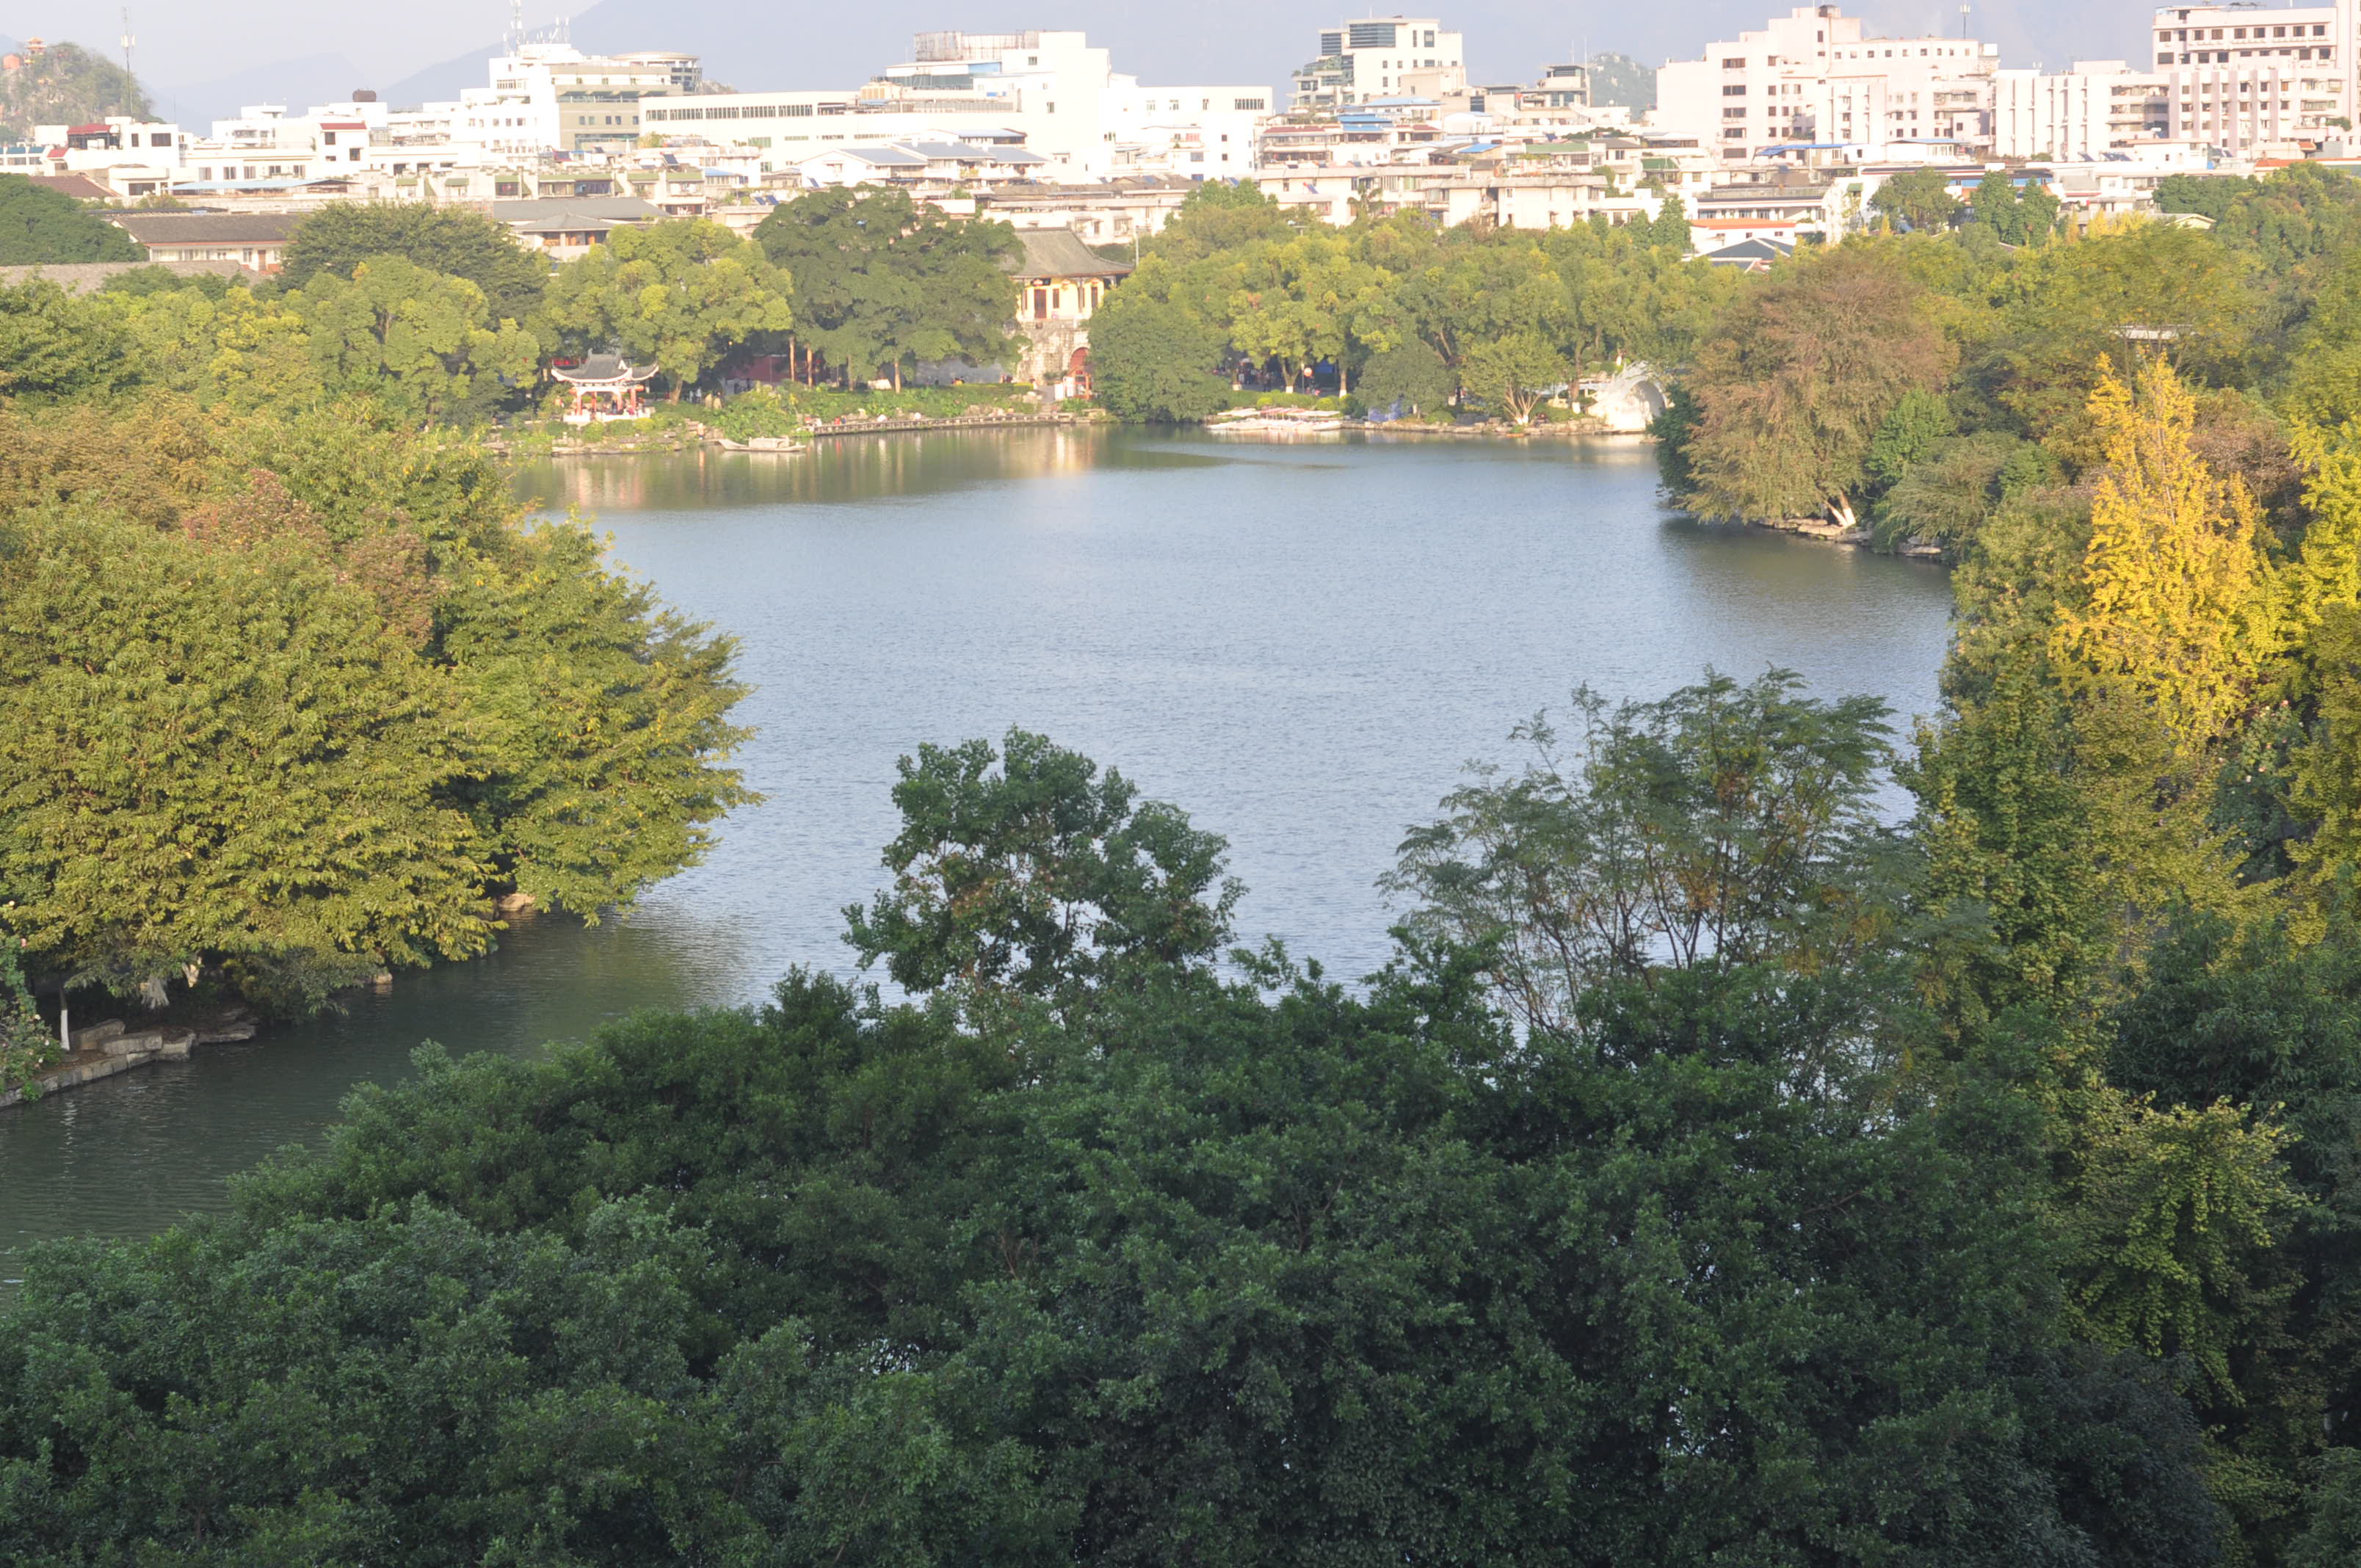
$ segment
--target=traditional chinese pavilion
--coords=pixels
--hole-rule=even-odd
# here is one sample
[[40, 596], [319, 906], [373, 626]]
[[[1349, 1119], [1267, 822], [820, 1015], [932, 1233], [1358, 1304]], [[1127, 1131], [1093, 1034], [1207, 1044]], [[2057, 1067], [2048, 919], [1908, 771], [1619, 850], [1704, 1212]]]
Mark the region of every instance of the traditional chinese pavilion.
[[570, 389], [572, 403], [564, 418], [566, 422], [579, 424], [639, 417], [642, 411], [642, 387], [658, 373], [653, 367], [633, 367], [616, 354], [592, 355], [575, 364], [552, 364], [550, 374]]

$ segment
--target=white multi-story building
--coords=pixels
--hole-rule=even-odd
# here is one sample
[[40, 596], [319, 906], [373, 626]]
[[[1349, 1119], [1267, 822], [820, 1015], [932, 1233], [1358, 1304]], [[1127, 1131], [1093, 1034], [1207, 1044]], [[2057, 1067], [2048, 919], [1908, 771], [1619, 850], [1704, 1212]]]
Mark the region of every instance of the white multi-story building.
[[1443, 27], [1438, 18], [1393, 16], [1354, 19], [1319, 33], [1317, 58], [1294, 71], [1291, 108], [1329, 112], [1378, 99], [1409, 95], [1434, 96], [1466, 85], [1463, 34]]
[[2355, 0], [2340, 0], [2337, 5], [2271, 8], [2235, 5], [2164, 6], [2155, 10], [2152, 29], [2156, 73], [2164, 80], [2168, 99], [2167, 136], [2238, 154], [2251, 154], [2350, 127], [2355, 115], [2354, 59], [2361, 11]]
[[46, 172], [96, 170], [125, 164], [167, 168], [178, 166], [187, 137], [176, 124], [143, 121], [126, 116], [107, 116], [99, 121], [77, 126], [60, 125], [33, 126], [33, 140], [48, 152]]
[[1043, 159], [1043, 178], [1091, 181], [1148, 166], [1201, 178], [1235, 178], [1251, 171], [1257, 127], [1270, 111], [1270, 90], [1263, 85], [1148, 86], [1110, 69], [1108, 50], [1090, 46], [1081, 32], [1039, 31], [1010, 34], [930, 33], [919, 35], [912, 61], [894, 66], [858, 90], [706, 94], [644, 110], [645, 129], [652, 135], [690, 135], [766, 148], [772, 167], [786, 170], [837, 144], [878, 146], [908, 141], [1016, 141]]
[[280, 104], [245, 105], [237, 116], [214, 122], [212, 137], [185, 143], [181, 169], [188, 183], [202, 185], [273, 181], [295, 183], [357, 172], [368, 164], [372, 137], [388, 118], [385, 106], [370, 100], [315, 106], [298, 116]]
[[463, 91], [454, 123], [454, 140], [478, 143], [495, 154], [511, 156], [629, 150], [642, 135], [642, 99], [675, 94], [680, 82], [697, 78], [696, 57], [658, 52], [610, 57], [587, 56], [566, 43], [524, 43], [491, 61], [489, 86]]
[[1861, 18], [1844, 16], [1837, 5], [1800, 7], [1733, 41], [1710, 44], [1699, 60], [1667, 63], [1657, 72], [1658, 100], [1653, 124], [1694, 132], [1707, 138], [1727, 162], [1744, 162], [1763, 147], [1812, 141], [1883, 143], [1926, 137], [1988, 150], [1997, 48], [1968, 38], [1865, 37]]
[[2004, 70], [1995, 72], [1993, 154], [2003, 159], [2095, 161], [2113, 154], [2159, 149], [2169, 142], [2169, 83], [2164, 74], [2133, 70], [2123, 60], [2075, 61], [2067, 71], [2046, 74], [2035, 70]]

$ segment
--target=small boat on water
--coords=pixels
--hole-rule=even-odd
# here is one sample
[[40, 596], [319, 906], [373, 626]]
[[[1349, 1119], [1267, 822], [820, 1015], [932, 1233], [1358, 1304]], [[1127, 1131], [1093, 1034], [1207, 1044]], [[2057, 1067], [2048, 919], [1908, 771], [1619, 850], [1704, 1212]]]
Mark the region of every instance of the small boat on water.
[[1306, 408], [1268, 407], [1235, 409], [1213, 414], [1206, 421], [1206, 430], [1216, 434], [1299, 438], [1341, 433], [1345, 421], [1342, 412]]

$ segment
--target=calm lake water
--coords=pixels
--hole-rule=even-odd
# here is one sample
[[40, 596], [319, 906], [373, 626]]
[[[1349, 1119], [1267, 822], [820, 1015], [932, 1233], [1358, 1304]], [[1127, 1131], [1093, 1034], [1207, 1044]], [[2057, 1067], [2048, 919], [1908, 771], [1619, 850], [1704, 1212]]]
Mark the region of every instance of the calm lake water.
[[686, 611], [739, 636], [754, 739], [741, 762], [767, 803], [733, 817], [710, 861], [652, 892], [630, 917], [594, 928], [550, 919], [521, 927], [491, 959], [415, 976], [326, 1020], [0, 1113], [0, 1282], [15, 1245], [63, 1234], [141, 1234], [224, 1201], [223, 1177], [320, 1129], [354, 1083], [400, 1078], [422, 1039], [460, 1049], [529, 1052], [636, 1008], [752, 1000], [795, 963], [850, 972], [839, 911], [879, 885], [895, 758], [926, 740], [954, 741], [1024, 725], [1115, 766], [1231, 839], [1244, 939], [1274, 934], [1346, 977], [1383, 963], [1390, 913], [1374, 886], [1407, 825], [1428, 816], [1470, 759], [1508, 757], [1508, 729], [1585, 681], [1612, 696], [1654, 696], [1713, 666], [1742, 678], [1784, 664], [1822, 694], [1876, 693], [1905, 719], [1934, 706], [1949, 593], [1939, 569], [1777, 536], [1697, 527], [1661, 508], [1651, 449], [1639, 443], [1379, 442], [1271, 446], [1092, 431], [1032, 429], [844, 440], [808, 455], [717, 455], [570, 460], [520, 474], [528, 494], [596, 516], [619, 558]]

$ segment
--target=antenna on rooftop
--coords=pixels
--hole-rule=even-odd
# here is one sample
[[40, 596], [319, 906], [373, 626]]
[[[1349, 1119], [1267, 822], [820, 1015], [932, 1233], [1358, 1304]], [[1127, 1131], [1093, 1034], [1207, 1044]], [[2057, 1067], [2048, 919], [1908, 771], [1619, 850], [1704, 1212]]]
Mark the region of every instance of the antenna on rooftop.
[[522, 45], [523, 35], [522, 10], [522, 0], [511, 0], [511, 18], [507, 35], [508, 52], [513, 55]]
[[1960, 5], [1960, 37], [1963, 41], [1968, 38], [1969, 20], [1971, 10], [1971, 6], [1965, 3]]
[[123, 69], [126, 77], [131, 75], [131, 64], [132, 49], [136, 40], [131, 29], [128, 10], [126, 6], [121, 11], [123, 28], [120, 41], [123, 53]]

